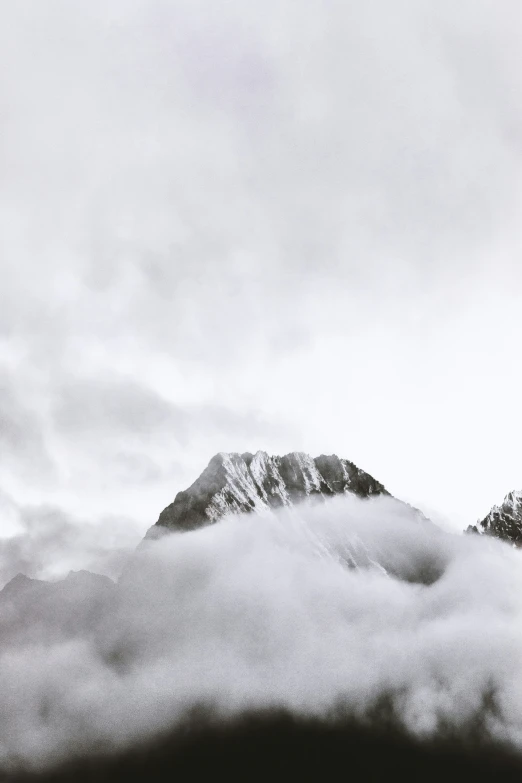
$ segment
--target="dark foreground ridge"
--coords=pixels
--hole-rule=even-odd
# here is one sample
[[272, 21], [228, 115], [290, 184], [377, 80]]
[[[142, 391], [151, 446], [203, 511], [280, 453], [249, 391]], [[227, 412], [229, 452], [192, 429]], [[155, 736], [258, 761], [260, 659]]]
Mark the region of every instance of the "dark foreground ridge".
[[5, 778], [6, 783], [130, 783], [134, 781], [195, 781], [218, 778], [233, 781], [349, 780], [363, 783], [398, 779], [401, 783], [469, 781], [522, 781], [522, 759], [499, 746], [451, 740], [423, 742], [415, 741], [393, 728], [378, 730], [343, 722], [332, 723], [311, 719], [296, 719], [286, 714], [258, 715], [248, 715], [233, 722], [210, 726], [199, 719], [194, 719], [185, 728], [150, 745], [120, 755], [83, 759], [44, 774], [24, 774]]
[[147, 537], [154, 537], [164, 528], [173, 531], [184, 531], [196, 529], [216, 521], [227, 513], [240, 513], [270, 509], [293, 505], [311, 497], [325, 498], [349, 492], [361, 498], [390, 494], [381, 483], [352, 463], [335, 455], [329, 456], [322, 455], [314, 459], [300, 451], [281, 456], [270, 456], [265, 452], [259, 451], [254, 455], [247, 453], [220, 453], [214, 456], [199, 478], [186, 490], [178, 493], [174, 501], [161, 513], [155, 526], [149, 530]]

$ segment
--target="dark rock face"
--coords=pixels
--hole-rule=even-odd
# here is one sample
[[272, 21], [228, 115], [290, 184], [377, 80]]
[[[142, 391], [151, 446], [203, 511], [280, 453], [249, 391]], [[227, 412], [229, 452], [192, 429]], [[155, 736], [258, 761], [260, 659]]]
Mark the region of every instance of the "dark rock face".
[[341, 459], [335, 455], [313, 458], [301, 452], [295, 452], [282, 456], [270, 456], [265, 452], [259, 451], [254, 455], [247, 453], [220, 453], [214, 456], [199, 478], [186, 490], [178, 493], [174, 501], [161, 513], [156, 525], [147, 532], [147, 538], [155, 538], [165, 528], [175, 531], [192, 530], [214, 522], [228, 513], [259, 512], [284, 506], [294, 505], [310, 497], [327, 497], [348, 492], [363, 498], [389, 494], [382, 484], [347, 460]]
[[487, 535], [499, 538], [518, 547], [522, 547], [522, 491], [513, 491], [508, 494], [500, 506], [494, 506], [486, 517], [473, 526], [469, 526], [467, 532]]

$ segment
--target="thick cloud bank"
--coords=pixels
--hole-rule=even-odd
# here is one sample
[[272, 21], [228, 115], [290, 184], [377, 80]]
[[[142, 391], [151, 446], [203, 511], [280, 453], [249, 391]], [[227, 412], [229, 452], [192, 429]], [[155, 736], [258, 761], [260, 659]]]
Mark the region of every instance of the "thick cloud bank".
[[41, 768], [75, 755], [128, 747], [176, 726], [194, 706], [204, 705], [226, 718], [253, 709], [284, 709], [304, 718], [329, 717], [341, 711], [365, 722], [385, 701], [397, 721], [415, 736], [426, 737], [453, 731], [465, 734], [479, 727], [482, 734], [522, 748], [522, 563], [519, 553], [496, 541], [449, 535], [418, 519], [405, 505], [385, 497], [366, 501], [347, 497], [274, 515], [233, 517], [195, 532], [169, 535], [141, 546], [116, 587], [104, 578], [79, 573], [52, 585], [18, 579], [2, 592], [0, 604], [0, 761], [3, 769]]

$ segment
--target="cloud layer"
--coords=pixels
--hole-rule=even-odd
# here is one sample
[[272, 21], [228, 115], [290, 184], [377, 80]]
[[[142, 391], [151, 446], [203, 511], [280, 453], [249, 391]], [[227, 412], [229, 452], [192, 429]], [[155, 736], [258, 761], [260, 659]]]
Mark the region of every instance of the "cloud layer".
[[522, 748], [521, 635], [521, 555], [496, 541], [450, 535], [419, 521], [402, 505], [388, 498], [342, 498], [276, 515], [233, 517], [189, 534], [173, 534], [139, 548], [116, 587], [85, 574], [51, 585], [12, 585], [2, 595], [0, 610], [1, 764], [41, 766], [77, 754], [132, 745], [177, 725], [195, 705], [204, 705], [227, 717], [251, 709], [285, 708], [297, 715], [325, 717], [340, 709], [366, 720], [383, 698], [389, 699], [396, 717], [414, 736], [432, 736], [451, 727], [462, 735], [479, 723], [486, 735]]

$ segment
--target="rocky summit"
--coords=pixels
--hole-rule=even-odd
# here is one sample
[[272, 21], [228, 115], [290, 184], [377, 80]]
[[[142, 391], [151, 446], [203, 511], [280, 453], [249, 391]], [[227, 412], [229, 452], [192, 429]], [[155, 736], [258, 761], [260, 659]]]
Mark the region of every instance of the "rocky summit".
[[154, 538], [166, 529], [173, 531], [188, 531], [210, 524], [229, 513], [258, 512], [296, 504], [310, 497], [328, 497], [345, 493], [351, 493], [361, 498], [390, 494], [381, 483], [349, 461], [335, 455], [313, 458], [301, 452], [295, 452], [282, 456], [269, 456], [266, 452], [258, 451], [255, 455], [248, 453], [219, 453], [211, 459], [208, 466], [201, 475], [187, 490], [179, 492], [172, 503], [163, 510], [156, 524], [148, 531], [147, 538]]
[[511, 491], [504, 499], [503, 503], [499, 506], [494, 506], [486, 517], [475, 525], [469, 527], [467, 532], [483, 534], [499, 538], [518, 547], [522, 547], [522, 491]]

